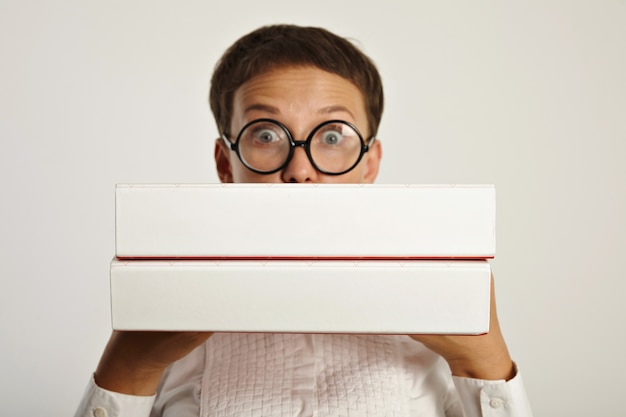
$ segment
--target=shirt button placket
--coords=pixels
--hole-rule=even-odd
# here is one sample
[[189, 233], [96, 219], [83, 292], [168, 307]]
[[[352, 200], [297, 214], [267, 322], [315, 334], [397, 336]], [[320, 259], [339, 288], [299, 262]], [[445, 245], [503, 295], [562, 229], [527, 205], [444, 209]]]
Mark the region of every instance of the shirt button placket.
[[93, 409], [93, 413], [92, 413], [94, 417], [107, 417], [108, 414], [105, 408], [99, 407], [95, 407], [97, 408]]
[[493, 409], [498, 409], [502, 408], [505, 404], [504, 400], [500, 398], [495, 397], [495, 398], [490, 399], [489, 404]]

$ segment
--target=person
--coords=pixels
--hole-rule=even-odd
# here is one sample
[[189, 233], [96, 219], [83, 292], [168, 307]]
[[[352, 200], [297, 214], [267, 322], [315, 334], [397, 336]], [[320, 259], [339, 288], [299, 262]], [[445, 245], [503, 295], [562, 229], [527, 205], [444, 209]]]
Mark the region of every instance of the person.
[[[113, 332], [77, 411], [76, 417], [99, 416], [360, 416], [528, 416], [532, 414], [520, 374], [510, 356], [496, 314], [492, 280], [492, 310], [489, 334], [477, 336], [439, 335], [254, 334], [183, 332]], [[289, 25], [264, 26], [242, 37], [227, 50], [216, 67], [211, 82], [210, 103], [221, 137], [216, 140], [214, 155], [219, 179], [223, 182], [324, 183], [374, 183], [382, 157], [381, 143], [376, 137], [384, 105], [381, 77], [372, 61], [349, 41], [324, 29]], [[332, 156], [324, 148], [334, 145]]]

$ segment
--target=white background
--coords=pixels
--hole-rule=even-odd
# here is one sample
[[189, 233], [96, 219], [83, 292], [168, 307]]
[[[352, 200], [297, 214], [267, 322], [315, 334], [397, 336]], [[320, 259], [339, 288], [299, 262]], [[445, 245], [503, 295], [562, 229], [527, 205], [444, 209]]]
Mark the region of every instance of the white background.
[[206, 101], [210, 75], [215, 61], [233, 40], [262, 24], [286, 22], [326, 27], [354, 39], [377, 63], [385, 81], [387, 102], [380, 134], [385, 153], [379, 183], [494, 183], [498, 194], [498, 250], [494, 266], [501, 319], [511, 352], [522, 370], [536, 416], [624, 416], [626, 285], [624, 273], [626, 193], [626, 1], [587, 1], [473, 2], [253, 1], [31, 1], [1, 1], [0, 6], [0, 174], [3, 182], [0, 209], [0, 416], [71, 416], [109, 335], [108, 263], [114, 252], [114, 184], [121, 182], [216, 182], [211, 152], [216, 132]]

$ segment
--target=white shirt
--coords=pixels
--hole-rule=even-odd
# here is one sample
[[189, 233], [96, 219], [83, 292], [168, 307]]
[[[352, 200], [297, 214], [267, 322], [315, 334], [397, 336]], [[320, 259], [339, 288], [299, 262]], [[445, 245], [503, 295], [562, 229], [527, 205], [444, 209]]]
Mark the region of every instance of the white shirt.
[[451, 376], [447, 363], [440, 357], [407, 336], [338, 335], [310, 334], [240, 334], [220, 333], [214, 335], [204, 344], [166, 370], [156, 396], [140, 397], [114, 393], [97, 387], [92, 378], [75, 417], [231, 417], [284, 417], [288, 416], [343, 417], [393, 416], [504, 417], [531, 417], [532, 413], [519, 372], [511, 381], [489, 381]]

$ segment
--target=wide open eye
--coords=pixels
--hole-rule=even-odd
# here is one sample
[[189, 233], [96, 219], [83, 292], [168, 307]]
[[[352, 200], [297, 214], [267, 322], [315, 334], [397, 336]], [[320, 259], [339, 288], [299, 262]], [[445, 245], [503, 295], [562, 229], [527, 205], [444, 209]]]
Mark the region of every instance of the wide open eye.
[[285, 162], [289, 155], [291, 146], [288, 132], [278, 124], [271, 121], [264, 120], [260, 120], [252, 123], [245, 128], [240, 135], [238, 147], [240, 159], [250, 168], [262, 172], [270, 172], [278, 168]]
[[315, 132], [310, 143], [310, 154], [318, 169], [326, 173], [339, 173], [344, 172], [354, 166], [359, 160], [361, 153], [361, 140], [359, 134], [348, 123], [337, 121], [332, 121], [320, 126]]
[[278, 125], [270, 121], [258, 121], [247, 126], [240, 136], [240, 147], [263, 148], [270, 146], [288, 146], [289, 144], [288, 134]]
[[341, 130], [330, 128], [322, 132], [320, 136], [320, 140], [322, 144], [331, 146], [334, 145], [339, 145], [343, 139], [343, 135]]
[[342, 122], [330, 122], [322, 125], [315, 131], [311, 145], [313, 147], [319, 147], [320, 151], [326, 147], [329, 151], [344, 149], [352, 151], [355, 145], [360, 146], [360, 139], [358, 134], [349, 124]]
[[276, 131], [276, 129], [259, 127], [259, 128], [253, 130], [251, 138], [253, 142], [258, 142], [262, 144], [269, 144], [277, 142], [281, 140], [279, 132]]

